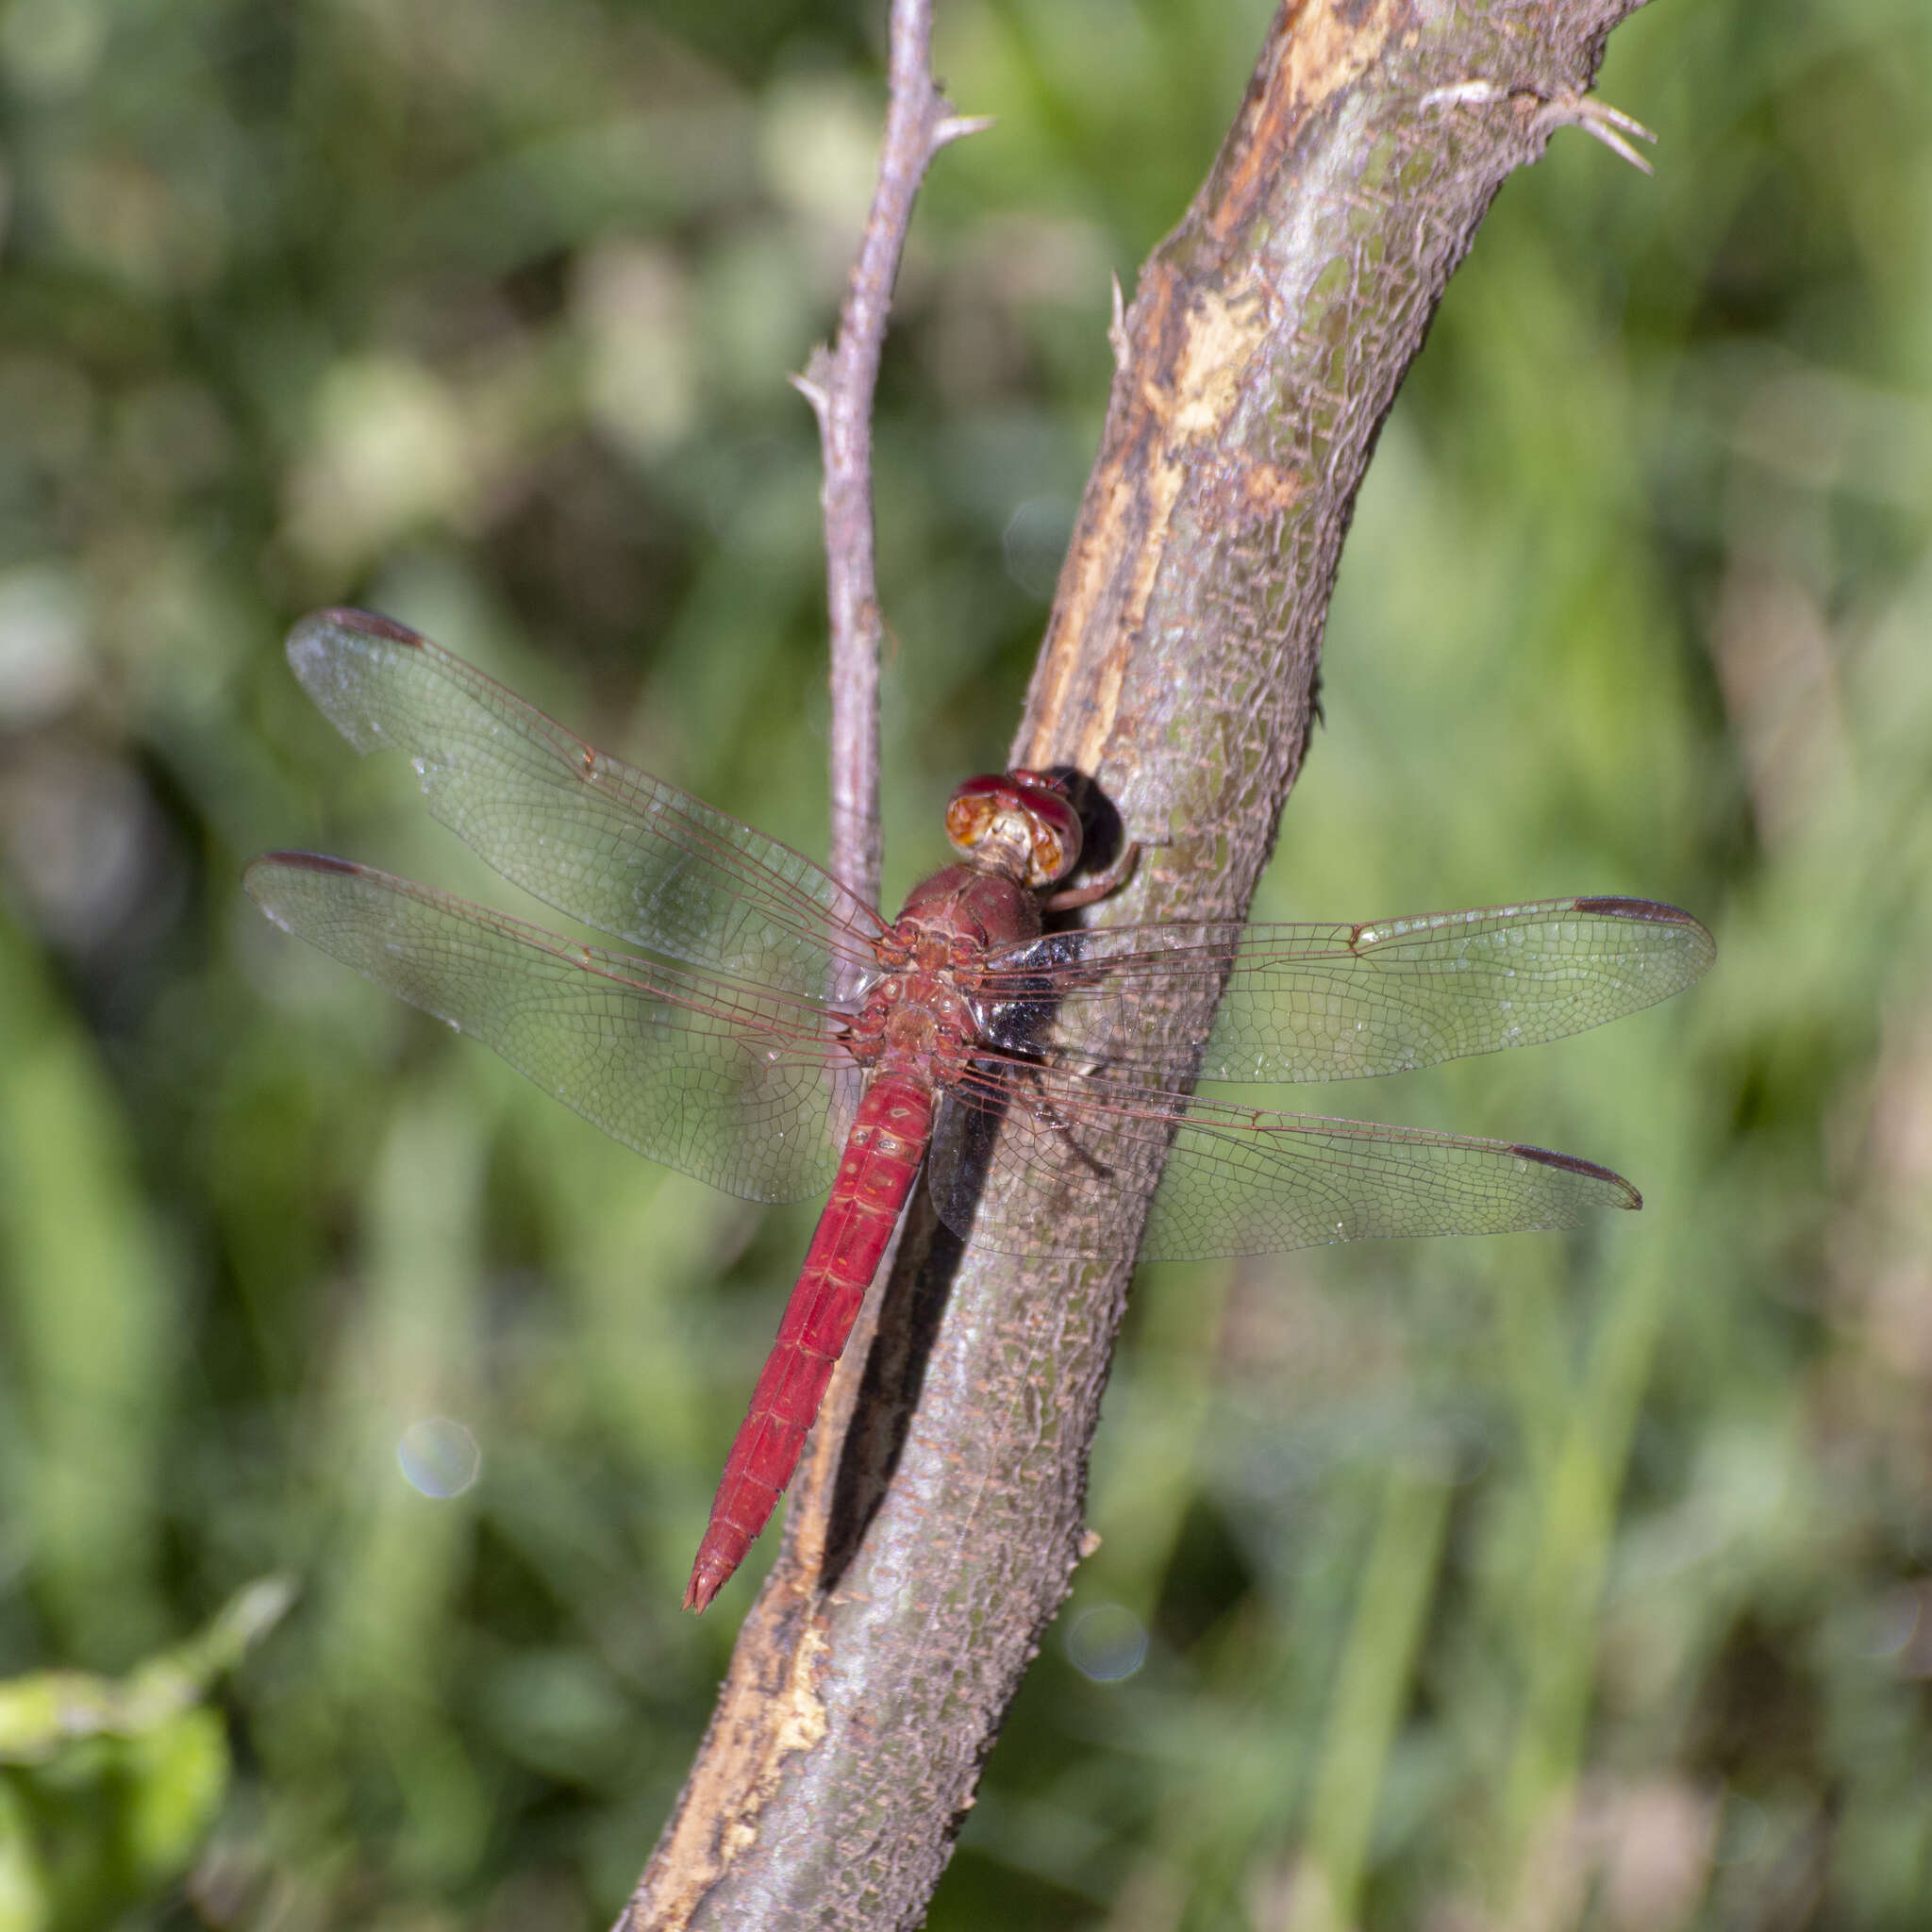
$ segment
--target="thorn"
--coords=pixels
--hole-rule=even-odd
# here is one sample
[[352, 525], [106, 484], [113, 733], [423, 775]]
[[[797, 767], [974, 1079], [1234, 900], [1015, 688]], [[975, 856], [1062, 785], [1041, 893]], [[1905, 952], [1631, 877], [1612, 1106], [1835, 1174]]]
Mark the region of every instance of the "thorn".
[[[827, 391], [809, 373], [791, 373], [786, 379], [809, 404], [822, 430], [826, 423], [829, 408], [829, 397]], [[814, 351], [813, 363], [815, 369], [822, 350]]]
[[1532, 129], [1543, 135], [1561, 125], [1575, 125], [1646, 175], [1654, 175], [1654, 166], [1631, 146], [1624, 135], [1630, 135], [1656, 144], [1657, 135], [1633, 117], [1591, 96], [1573, 92], [1546, 101], [1533, 119]]
[[[1530, 123], [1531, 134], [1544, 137], [1561, 125], [1578, 126], [1646, 175], [1654, 175], [1654, 167], [1630, 145], [1625, 135], [1656, 143], [1657, 135], [1633, 117], [1591, 96], [1572, 91], [1541, 100]], [[1458, 106], [1483, 106], [1512, 98], [1540, 98], [1528, 90], [1507, 90], [1488, 79], [1470, 79], [1428, 91], [1418, 103], [1423, 110]]]
[[930, 151], [934, 153], [958, 140], [989, 130], [996, 125], [996, 117], [992, 115], [964, 116], [954, 114], [945, 116], [935, 125], [930, 139]]
[[1111, 295], [1111, 316], [1108, 335], [1112, 351], [1117, 373], [1125, 369], [1129, 360], [1130, 347], [1125, 327], [1124, 293], [1117, 272], [1110, 275]]

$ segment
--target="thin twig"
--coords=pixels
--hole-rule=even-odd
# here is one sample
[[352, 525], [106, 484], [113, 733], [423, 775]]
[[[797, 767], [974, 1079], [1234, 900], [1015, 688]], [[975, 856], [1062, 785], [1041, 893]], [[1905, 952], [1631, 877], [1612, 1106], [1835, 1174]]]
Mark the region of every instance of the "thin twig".
[[882, 625], [875, 579], [871, 457], [871, 415], [890, 302], [918, 188], [932, 157], [942, 145], [987, 124], [956, 116], [930, 72], [931, 0], [892, 0], [890, 24], [890, 102], [878, 180], [845, 298], [835, 346], [816, 349], [796, 385], [811, 404], [819, 424], [825, 473], [823, 491], [830, 632], [831, 728], [830, 871], [869, 903], [877, 899], [880, 876], [878, 692]]

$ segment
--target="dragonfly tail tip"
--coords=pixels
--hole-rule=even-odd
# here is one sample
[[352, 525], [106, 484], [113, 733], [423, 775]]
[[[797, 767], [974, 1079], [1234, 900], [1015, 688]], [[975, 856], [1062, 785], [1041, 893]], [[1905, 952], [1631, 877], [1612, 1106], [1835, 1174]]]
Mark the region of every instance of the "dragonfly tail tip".
[[730, 1573], [718, 1574], [716, 1567], [702, 1553], [693, 1569], [683, 1598], [682, 1608], [700, 1615], [714, 1599]]

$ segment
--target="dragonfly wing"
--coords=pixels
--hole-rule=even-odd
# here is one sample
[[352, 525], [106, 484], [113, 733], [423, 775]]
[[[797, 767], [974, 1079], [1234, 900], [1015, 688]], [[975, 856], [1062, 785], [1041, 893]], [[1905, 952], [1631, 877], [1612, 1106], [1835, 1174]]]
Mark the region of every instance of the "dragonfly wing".
[[593, 748], [473, 667], [401, 625], [362, 611], [332, 608], [303, 619], [288, 639], [290, 663], [318, 707], [360, 752], [398, 748], [414, 765], [431, 810], [504, 876], [572, 917], [624, 941], [698, 965], [808, 995], [825, 991], [833, 957], [862, 966], [875, 964], [869, 940], [884, 929], [878, 915], [811, 861], [729, 816]]
[[1063, 1125], [1043, 1114], [1051, 1101], [1030, 1069], [1009, 1087], [993, 1077], [970, 1079], [942, 1091], [928, 1154], [927, 1185], [940, 1218], [961, 1239], [970, 1237], [996, 1253], [1062, 1257], [1090, 1256], [1140, 1214], [1163, 1164], [1172, 1134], [1162, 1124], [1128, 1120], [1101, 1128], [1085, 1117]]
[[1360, 925], [1183, 924], [1056, 933], [996, 954], [977, 988], [987, 1037], [998, 1045], [1165, 1081], [1193, 1067], [1187, 1049], [1169, 1036], [1176, 1005], [1197, 1010], [1200, 991], [1226, 983], [1196, 1077], [1238, 1081], [1315, 1081], [1387, 1074], [1580, 1032], [1672, 996], [1698, 979], [1715, 958], [1711, 936], [1693, 917], [1673, 907], [1627, 898], [1593, 897], [1407, 917]]
[[624, 1144], [745, 1199], [775, 1201], [806, 1197], [829, 1186], [843, 1138], [834, 1113], [832, 1069], [843, 1058], [831, 1041], [827, 1017], [812, 1003], [575, 942], [457, 898], [341, 859], [285, 852], [258, 858], [246, 871], [244, 885], [273, 920], [412, 1004], [487, 1043], [512, 1066]]
[[[1002, 1252], [1076, 1255], [1095, 1253], [1099, 1240], [1076, 1235], [1058, 1244], [1056, 1227], [1099, 1228], [1111, 1237], [1138, 1209], [1153, 1174], [1160, 1174], [1141, 1249], [1142, 1259], [1187, 1259], [1261, 1253], [1373, 1238], [1483, 1234], [1577, 1227], [1601, 1209], [1641, 1208], [1641, 1196], [1625, 1179], [1592, 1162], [1524, 1145], [1371, 1124], [1228, 1107], [1149, 1090], [1095, 1086], [1084, 1093], [1059, 1074], [1010, 1069], [1004, 1107], [993, 1079], [961, 1086], [935, 1141], [931, 1186], [941, 1218]], [[988, 1208], [975, 1223], [983, 1185]]]

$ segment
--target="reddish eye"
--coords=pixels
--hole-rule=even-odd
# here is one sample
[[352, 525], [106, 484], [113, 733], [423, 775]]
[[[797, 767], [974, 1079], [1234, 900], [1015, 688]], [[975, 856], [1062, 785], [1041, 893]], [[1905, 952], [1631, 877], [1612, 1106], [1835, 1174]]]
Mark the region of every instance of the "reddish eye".
[[1028, 886], [1042, 887], [1064, 877], [1079, 860], [1082, 836], [1079, 816], [1050, 777], [1038, 772], [1018, 770], [1003, 774], [989, 774], [970, 779], [957, 789], [945, 813], [948, 838], [962, 856], [998, 864], [1007, 854]]

